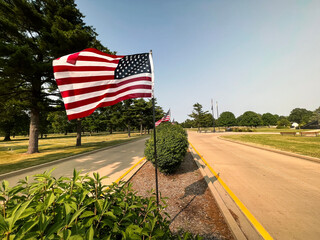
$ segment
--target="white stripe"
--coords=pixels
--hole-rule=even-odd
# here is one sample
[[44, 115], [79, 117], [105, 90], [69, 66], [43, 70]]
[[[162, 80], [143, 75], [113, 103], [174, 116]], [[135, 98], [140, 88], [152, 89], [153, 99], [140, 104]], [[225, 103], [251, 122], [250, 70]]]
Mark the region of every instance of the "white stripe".
[[68, 116], [69, 115], [79, 113], [95, 108], [98, 105], [103, 102], [108, 102], [113, 101], [119, 98], [130, 94], [141, 93], [152, 93], [152, 90], [148, 89], [136, 89], [134, 90], [130, 90], [113, 97], [107, 97], [97, 102], [83, 106], [76, 108], [68, 110], [66, 110]]
[[88, 99], [95, 97], [101, 96], [108, 93], [113, 93], [121, 90], [125, 88], [133, 86], [140, 85], [152, 86], [152, 82], [148, 81], [137, 81], [139, 82], [134, 82], [123, 85], [116, 88], [111, 88], [99, 91], [97, 91], [89, 93], [73, 96], [68, 97], [64, 97], [63, 100], [65, 104]]
[[53, 60], [56, 61], [53, 65], [54, 66], [77, 66], [75, 67], [82, 66], [100, 66], [111, 67], [116, 68], [118, 64], [114, 63], [110, 63], [95, 61], [86, 61], [78, 60], [75, 65], [73, 64], [68, 63], [65, 61], [61, 61]]
[[103, 85], [108, 83], [109, 84], [117, 83], [128, 80], [140, 77], [151, 77], [151, 74], [149, 73], [144, 73], [140, 74], [132, 75], [131, 76], [121, 79], [108, 80], [104, 80], [89, 82], [78, 83], [61, 85], [58, 86], [60, 91], [65, 91], [75, 89], [79, 89], [97, 86]]
[[75, 77], [79, 77], [102, 76], [107, 76], [114, 75], [114, 71], [70, 71], [66, 72], [58, 72], [54, 73], [55, 80], [56, 79], [71, 78]]

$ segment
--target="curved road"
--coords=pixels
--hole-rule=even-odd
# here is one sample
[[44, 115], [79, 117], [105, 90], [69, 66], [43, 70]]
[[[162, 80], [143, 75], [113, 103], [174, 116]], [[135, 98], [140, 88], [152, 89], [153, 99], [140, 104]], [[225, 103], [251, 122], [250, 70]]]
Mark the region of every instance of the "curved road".
[[142, 139], [137, 140], [117, 146], [106, 149], [82, 156], [74, 157], [71, 159], [61, 162], [53, 163], [48, 166], [37, 167], [34, 169], [26, 173], [18, 173], [11, 177], [4, 177], [0, 176], [0, 179], [9, 181], [10, 186], [14, 186], [21, 179], [28, 175], [29, 176], [36, 174], [42, 173], [47, 170], [55, 169], [52, 174], [57, 178], [61, 176], [68, 177], [73, 177], [73, 169], [82, 170], [82, 173], [89, 173], [90, 176], [94, 172], [99, 172], [100, 176], [107, 176], [109, 177], [102, 182], [108, 185], [117, 180], [121, 176], [143, 157], [144, 157], [144, 149], [146, 138]]
[[269, 233], [276, 239], [320, 239], [320, 164], [301, 159], [250, 147], [218, 139], [223, 134], [215, 133], [200, 133], [188, 131], [189, 140], [204, 158], [220, 176], [221, 178]]

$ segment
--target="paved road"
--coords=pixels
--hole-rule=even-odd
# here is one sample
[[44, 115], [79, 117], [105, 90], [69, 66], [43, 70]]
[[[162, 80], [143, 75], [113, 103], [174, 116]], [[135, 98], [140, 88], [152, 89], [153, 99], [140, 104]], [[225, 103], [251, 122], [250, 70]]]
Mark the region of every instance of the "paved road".
[[268, 151], [258, 149], [218, 139], [219, 133], [204, 133], [188, 132], [189, 140], [200, 153], [220, 176], [221, 178], [256, 218], [275, 239], [320, 239], [320, 164], [313, 162]]
[[31, 176], [35, 174], [42, 173], [47, 170], [55, 168], [52, 174], [53, 176], [58, 177], [63, 176], [68, 177], [72, 177], [73, 173], [73, 169], [80, 170], [84, 173], [88, 173], [92, 175], [93, 172], [99, 172], [101, 176], [109, 176], [104, 182], [104, 184], [110, 184], [115, 181], [123, 174], [142, 158], [144, 157], [144, 149], [146, 138], [138, 140], [115, 147], [114, 147], [84, 156], [74, 158], [74, 159], [59, 163], [49, 166], [38, 168], [27, 173], [19, 174], [5, 179], [9, 181], [10, 186], [14, 186], [18, 181], [19, 179], [23, 179], [26, 175]]

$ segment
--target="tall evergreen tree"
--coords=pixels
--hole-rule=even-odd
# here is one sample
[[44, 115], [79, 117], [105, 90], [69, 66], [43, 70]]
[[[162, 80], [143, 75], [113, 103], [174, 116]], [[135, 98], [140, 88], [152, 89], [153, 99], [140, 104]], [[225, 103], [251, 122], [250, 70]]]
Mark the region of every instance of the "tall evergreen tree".
[[59, 95], [56, 91], [57, 87], [53, 77], [52, 68], [52, 60], [58, 57], [90, 47], [94, 47], [102, 51], [110, 52], [107, 48], [103, 47], [101, 43], [96, 39], [97, 35], [93, 28], [86, 25], [83, 21], [83, 15], [76, 7], [75, 0], [0, 0], [0, 95], [4, 96], [8, 99], [12, 98], [17, 99], [26, 105], [30, 114], [29, 144], [28, 153], [33, 153], [38, 152], [38, 139], [40, 123], [40, 113], [53, 102], [48, 96], [55, 95]]
[[202, 108], [203, 108], [201, 104], [197, 103], [193, 105], [193, 111], [189, 116], [193, 119], [195, 123], [198, 128], [198, 132], [200, 129], [200, 127], [204, 126], [205, 119], [205, 115], [209, 112], [207, 111], [204, 112]]

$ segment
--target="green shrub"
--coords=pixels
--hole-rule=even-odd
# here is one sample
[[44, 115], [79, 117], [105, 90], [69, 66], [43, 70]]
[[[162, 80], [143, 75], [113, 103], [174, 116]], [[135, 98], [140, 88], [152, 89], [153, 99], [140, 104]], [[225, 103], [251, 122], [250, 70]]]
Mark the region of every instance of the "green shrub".
[[0, 187], [0, 239], [70, 239], [145, 239], [181, 239], [180, 236], [172, 234], [169, 229], [169, 221], [163, 211], [165, 207], [165, 202], [157, 208], [155, 197], [146, 198], [138, 196], [133, 192], [130, 185], [112, 185], [108, 187], [102, 184], [101, 180], [106, 177], [100, 177], [98, 173], [94, 173], [94, 177], [80, 176], [80, 172], [74, 171], [72, 179], [62, 177], [58, 179], [53, 178], [50, 172], [37, 175], [32, 183], [26, 178], [20, 181], [17, 186], [10, 188], [7, 181], [3, 181]]
[[[157, 127], [156, 130], [157, 157], [159, 170], [164, 173], [167, 174], [173, 173], [179, 167], [185, 156], [187, 151], [188, 145], [188, 140], [186, 131], [180, 126], [169, 123], [163, 123]], [[150, 139], [146, 143], [145, 154], [146, 158], [154, 164], [155, 163], [154, 154], [154, 139], [152, 134]]]

